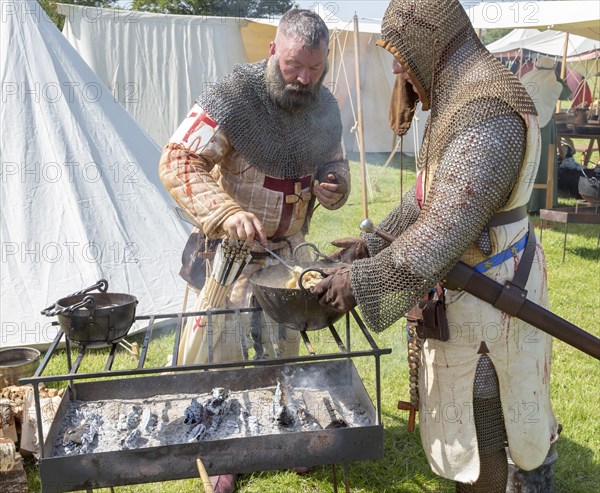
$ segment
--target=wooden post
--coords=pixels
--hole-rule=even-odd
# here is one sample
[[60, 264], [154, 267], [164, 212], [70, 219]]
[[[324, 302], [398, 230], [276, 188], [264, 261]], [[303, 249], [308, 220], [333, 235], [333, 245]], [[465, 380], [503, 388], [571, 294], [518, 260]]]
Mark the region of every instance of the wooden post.
[[[548, 150], [547, 176], [546, 193], [546, 209], [553, 209], [554, 180], [554, 176], [555, 150], [555, 145], [550, 144]], [[560, 143], [557, 144], [560, 145]]]
[[[553, 205], [554, 172], [554, 167], [555, 151], [554, 146], [551, 145], [549, 149], [547, 172], [546, 193], [546, 209], [552, 209]], [[567, 56], [568, 50], [569, 32], [565, 33], [565, 38], [562, 61], [561, 72], [560, 76], [561, 80], [565, 79], [567, 71]], [[555, 112], [560, 114], [561, 104], [560, 98], [556, 104]], [[560, 140], [556, 135], [557, 144], [560, 149]]]
[[362, 106], [361, 91], [360, 68], [359, 41], [359, 35], [358, 18], [355, 13], [354, 20], [354, 41], [355, 63], [356, 95], [357, 93], [357, 128], [359, 144], [359, 149], [362, 185], [362, 197], [363, 217], [368, 219], [368, 205], [367, 182], [367, 174], [365, 156], [363, 125]]
[[516, 76], [520, 79], [522, 75], [523, 63], [523, 57], [524, 59], [523, 52], [523, 48], [520, 48], [519, 53], [519, 66]]
[[330, 66], [331, 74], [331, 86], [330, 88], [335, 97], [336, 86], [335, 88], [336, 83], [335, 64], [336, 66], [337, 35], [337, 28], [333, 30], [332, 37], [333, 42], [329, 44], [333, 45], [332, 49], [331, 60], [331, 68]]
[[[560, 75], [561, 80], [565, 80], [567, 71], [567, 58], [568, 50], [569, 34], [567, 31], [565, 34], [565, 39], [563, 51], [562, 62], [561, 70]], [[561, 102], [562, 101], [558, 100], [556, 106], [556, 113], [559, 113], [561, 108]]]

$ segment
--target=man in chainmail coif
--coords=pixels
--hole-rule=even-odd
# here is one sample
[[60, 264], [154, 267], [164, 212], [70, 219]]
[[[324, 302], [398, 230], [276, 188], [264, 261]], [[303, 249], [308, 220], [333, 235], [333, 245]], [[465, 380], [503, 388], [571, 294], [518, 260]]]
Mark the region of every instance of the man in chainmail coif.
[[[310, 10], [291, 9], [280, 20], [275, 39], [269, 46], [269, 58], [260, 62], [236, 66], [232, 72], [199, 96], [189, 113], [163, 150], [160, 165], [160, 177], [165, 187], [178, 204], [198, 225], [205, 238], [216, 240], [224, 239], [257, 241], [284, 257], [289, 257], [292, 248], [303, 241], [316, 200], [328, 210], [338, 209], [346, 202], [350, 189], [349, 167], [341, 145], [342, 123], [336, 99], [322, 83], [327, 71], [329, 32], [323, 20]], [[256, 328], [249, 320], [246, 329], [231, 319], [231, 323], [214, 324], [212, 339], [214, 343], [213, 362], [242, 361], [239, 330], [249, 330], [256, 344]], [[200, 318], [189, 321], [184, 329], [178, 364], [207, 364], [206, 324]], [[252, 249], [252, 261], [242, 272], [227, 299], [227, 308], [249, 307], [251, 302], [250, 275], [264, 265], [266, 253], [256, 244]], [[281, 330], [274, 324], [267, 324], [259, 337], [268, 342], [275, 338], [282, 357], [298, 355], [300, 333], [296, 330]], [[234, 478], [228, 477], [219, 482], [215, 491], [233, 491]], [[196, 308], [203, 306], [204, 290], [196, 302]]]
[[[539, 132], [535, 107], [521, 83], [483, 47], [458, 0], [392, 0], [383, 18], [380, 45], [393, 55], [393, 70], [398, 76], [389, 120], [400, 135], [407, 131], [418, 99], [430, 112], [419, 157], [417, 183], [378, 227], [397, 239], [389, 244], [371, 233], [335, 243], [347, 247], [338, 254], [353, 265], [327, 271], [329, 275], [312, 290], [324, 304], [345, 312], [357, 304], [367, 324], [376, 332], [386, 329], [426, 297], [435, 302], [444, 292], [447, 334], [434, 330], [419, 336], [418, 400], [420, 436], [431, 468], [436, 474], [456, 481], [457, 491], [496, 493], [511, 491], [533, 492], [552, 491], [552, 472], [558, 428], [550, 403], [549, 388], [552, 337], [465, 292], [436, 287], [460, 259], [501, 284], [517, 277], [515, 271], [531, 269], [525, 279], [528, 300], [547, 307], [546, 269], [543, 251], [528, 226], [526, 206], [530, 196], [539, 155]], [[534, 261], [521, 261], [526, 250]]]

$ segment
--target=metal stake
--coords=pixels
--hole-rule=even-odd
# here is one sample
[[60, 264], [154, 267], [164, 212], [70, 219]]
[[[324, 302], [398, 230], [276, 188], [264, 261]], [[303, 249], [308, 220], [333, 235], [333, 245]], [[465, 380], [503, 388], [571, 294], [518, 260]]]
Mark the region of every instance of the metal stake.
[[346, 493], [350, 493], [349, 473], [349, 467], [348, 463], [344, 463], [343, 465], [344, 473], [344, 481], [345, 489]]
[[334, 464], [332, 464], [332, 471], [333, 489], [334, 493], [337, 493], [338, 491], [337, 482], [337, 478], [336, 465]]

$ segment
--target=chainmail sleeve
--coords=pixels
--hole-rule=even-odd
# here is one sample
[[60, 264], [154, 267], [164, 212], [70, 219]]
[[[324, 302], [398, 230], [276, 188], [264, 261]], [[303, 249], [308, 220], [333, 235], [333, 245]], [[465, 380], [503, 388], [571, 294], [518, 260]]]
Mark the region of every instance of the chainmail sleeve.
[[[476, 241], [493, 214], [503, 206], [516, 182], [525, 151], [526, 129], [524, 122], [518, 114], [513, 113], [490, 118], [473, 126], [466, 126], [450, 140], [437, 165], [423, 208], [417, 219], [390, 246], [371, 258], [355, 261], [352, 266], [352, 287], [358, 304], [367, 323], [372, 330], [382, 331], [404, 315], [456, 264], [469, 245]], [[402, 222], [395, 229], [391, 224], [395, 216], [402, 221], [402, 213], [391, 213], [384, 222], [383, 228], [390, 232], [402, 230]]]
[[[417, 205], [415, 186], [405, 192], [399, 205], [392, 210], [378, 226], [378, 228], [391, 234], [397, 237], [401, 235], [408, 227], [416, 221], [421, 211]], [[389, 244], [376, 235], [368, 233], [360, 234], [367, 242], [368, 249], [371, 257], [376, 255], [389, 246]]]

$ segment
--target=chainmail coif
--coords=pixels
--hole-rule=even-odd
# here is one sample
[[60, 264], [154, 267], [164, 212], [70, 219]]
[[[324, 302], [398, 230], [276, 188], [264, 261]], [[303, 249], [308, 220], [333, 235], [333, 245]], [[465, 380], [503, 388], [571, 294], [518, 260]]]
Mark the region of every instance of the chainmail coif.
[[267, 60], [236, 66], [233, 72], [214, 84], [205, 92], [197, 98], [197, 102], [223, 129], [233, 146], [251, 166], [268, 175], [278, 178], [295, 178], [315, 173], [318, 167], [334, 160], [341, 143], [342, 127], [340, 114], [336, 99], [326, 87], [322, 86], [316, 103], [293, 114], [277, 106], [268, 95], [265, 73]]
[[[474, 91], [479, 97], [492, 96], [507, 102], [518, 112], [536, 114], [535, 106], [524, 88], [517, 78], [490, 54], [480, 41], [473, 29], [468, 16], [458, 0], [391, 0], [382, 21], [382, 39], [377, 43], [396, 56], [408, 72], [419, 93], [424, 110], [430, 109], [432, 100], [435, 96], [432, 92], [434, 87], [442, 93], [448, 90], [447, 83], [455, 86], [458, 82], [462, 90], [453, 94], [457, 97], [461, 97], [460, 91], [469, 100]], [[464, 56], [470, 58], [470, 71], [461, 74], [459, 81], [455, 72], [456, 63], [466, 63], [467, 59], [448, 62], [459, 48], [464, 52]]]
[[431, 109], [418, 165], [428, 186], [422, 210], [417, 215], [414, 190], [405, 196], [402, 207], [394, 210], [381, 224], [381, 228], [400, 236], [390, 247], [384, 249], [372, 238], [367, 238], [372, 258], [356, 261], [352, 267], [352, 288], [367, 324], [374, 330], [381, 331], [400, 318], [443, 278], [473, 244], [482, 245], [489, 219], [506, 204], [523, 164], [527, 129], [521, 114], [535, 114], [535, 108], [527, 93], [515, 77], [489, 54], [478, 39], [463, 9], [457, 0], [392, 0], [382, 22], [382, 46], [394, 54], [411, 76], [425, 105]]

